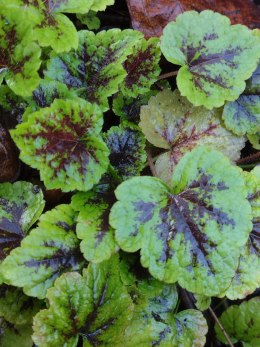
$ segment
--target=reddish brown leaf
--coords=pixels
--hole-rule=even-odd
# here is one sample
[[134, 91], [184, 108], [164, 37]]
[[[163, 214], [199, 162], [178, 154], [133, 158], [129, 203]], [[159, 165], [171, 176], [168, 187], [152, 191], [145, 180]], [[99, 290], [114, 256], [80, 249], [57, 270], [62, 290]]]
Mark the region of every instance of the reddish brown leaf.
[[199, 11], [209, 9], [223, 14], [227, 16], [231, 19], [232, 24], [236, 24], [238, 23], [246, 25], [251, 28], [260, 28], [260, 6], [255, 4], [252, 0], [182, 0], [178, 1], [170, 0], [127, 0], [128, 6], [131, 15], [133, 28], [142, 31], [146, 37], [156, 36], [160, 36], [165, 25], [169, 22], [175, 20], [178, 15], [186, 11], [194, 10]]

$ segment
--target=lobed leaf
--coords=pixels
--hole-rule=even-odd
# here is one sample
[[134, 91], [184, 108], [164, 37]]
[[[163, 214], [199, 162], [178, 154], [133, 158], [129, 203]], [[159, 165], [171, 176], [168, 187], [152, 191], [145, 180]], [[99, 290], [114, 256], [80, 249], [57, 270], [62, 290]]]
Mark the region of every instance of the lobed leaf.
[[201, 107], [194, 107], [185, 98], [181, 97], [178, 91], [171, 92], [170, 90], [165, 90], [150, 98], [148, 105], [141, 106], [140, 120], [139, 124], [147, 140], [157, 147], [163, 148], [168, 150], [157, 158], [155, 165], [156, 171], [159, 177], [168, 183], [170, 183], [174, 170], [179, 161], [185, 153], [189, 152], [195, 147], [199, 145], [205, 145], [211, 148], [218, 149], [234, 161], [240, 158], [240, 151], [245, 145], [245, 138], [236, 136], [225, 128], [221, 121], [220, 115], [220, 111], [215, 109], [211, 111]]
[[169, 23], [164, 29], [161, 41], [161, 48], [164, 55], [168, 61], [181, 66], [177, 76], [177, 85], [182, 95], [187, 97], [190, 102], [196, 106], [204, 106], [209, 109], [222, 106], [226, 100], [231, 101], [236, 100], [245, 88], [245, 82], [252, 74], [256, 68], [260, 57], [260, 41], [258, 36], [244, 26], [238, 25], [231, 26], [228, 18], [212, 11], [207, 10], [200, 13], [193, 11], [186, 12], [180, 15], [176, 18], [176, 22]]
[[240, 169], [231, 165], [225, 156], [217, 151], [211, 150], [205, 147], [199, 147], [184, 156], [176, 168], [172, 180], [172, 188], [168, 187], [159, 179], [150, 177], [136, 177], [123, 182], [115, 191], [116, 196], [119, 201], [113, 206], [110, 215], [110, 225], [116, 229], [115, 236], [120, 248], [127, 252], [134, 252], [141, 249], [141, 262], [155, 278], [170, 283], [178, 281], [181, 286], [194, 293], [212, 296], [220, 293], [227, 287], [235, 273], [240, 253], [240, 248], [246, 244], [252, 226], [251, 221], [251, 209], [246, 197], [246, 191], [244, 181]]
[[99, 181], [102, 175], [106, 171], [108, 164], [108, 149], [99, 134], [103, 123], [102, 113], [97, 106], [80, 99], [74, 100], [55, 100], [50, 107], [41, 109], [31, 115], [27, 121], [21, 124], [14, 130], [11, 133], [14, 140], [21, 151], [20, 158], [32, 167], [40, 170], [41, 178], [48, 189], [61, 188], [64, 192], [76, 189], [84, 191], [91, 189], [95, 183]]
[[19, 246], [21, 242], [28, 232], [31, 226], [37, 221], [43, 210], [45, 203], [42, 192], [39, 187], [27, 182], [20, 181], [13, 184], [9, 183], [4, 183], [0, 184], [0, 261], [4, 260], [13, 249]]
[[80, 270], [83, 264], [83, 259], [79, 249], [79, 241], [75, 235], [76, 221], [76, 215], [72, 208], [68, 205], [60, 205], [57, 208], [45, 213], [40, 219], [39, 226], [31, 231], [29, 236], [25, 237], [21, 244], [21, 246], [12, 251], [2, 264], [2, 272], [5, 283], [15, 286], [23, 288], [25, 294], [42, 299], [45, 297], [47, 289], [51, 287], [56, 279], [64, 272], [76, 270]]

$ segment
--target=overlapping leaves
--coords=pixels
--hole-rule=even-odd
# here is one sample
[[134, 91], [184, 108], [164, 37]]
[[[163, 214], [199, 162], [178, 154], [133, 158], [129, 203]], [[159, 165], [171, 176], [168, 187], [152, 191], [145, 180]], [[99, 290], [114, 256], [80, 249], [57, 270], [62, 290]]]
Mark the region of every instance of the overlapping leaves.
[[252, 226], [251, 221], [251, 209], [246, 197], [246, 191], [243, 177], [239, 169], [231, 165], [224, 155], [217, 151], [210, 150], [205, 147], [199, 147], [184, 156], [177, 166], [173, 176], [171, 188], [166, 186], [163, 182], [156, 178], [148, 177], [132, 178], [122, 183], [115, 191], [118, 201], [112, 208], [110, 216], [110, 223], [116, 230], [116, 239], [119, 245], [124, 251], [133, 252], [141, 249], [141, 261], [143, 266], [148, 268], [150, 272], [155, 278], [168, 282], [178, 281], [180, 285], [192, 292], [209, 296], [218, 294], [227, 287], [235, 273], [240, 253], [240, 247], [246, 244]]
[[84, 262], [83, 258], [79, 250], [79, 241], [75, 234], [76, 222], [76, 214], [69, 205], [60, 205], [55, 209], [45, 213], [40, 219], [39, 226], [31, 231], [29, 235], [22, 241], [21, 246], [12, 251], [2, 264], [1, 268], [5, 283], [19, 287], [23, 287], [24, 292], [28, 295], [40, 298], [40, 299], [45, 297], [47, 289], [52, 286], [56, 278], [65, 272], [69, 271], [80, 270]]
[[148, 141], [157, 147], [169, 150], [157, 158], [155, 166], [157, 174], [160, 178], [169, 183], [171, 181], [172, 175], [177, 164], [183, 155], [191, 150], [198, 145], [206, 145], [212, 148], [220, 150], [234, 161], [240, 158], [240, 152], [245, 144], [245, 138], [236, 136], [225, 128], [221, 121], [221, 113], [217, 109], [210, 111], [202, 107], [193, 107], [185, 98], [181, 97], [178, 91], [171, 92], [170, 90], [165, 90], [150, 99], [147, 106], [142, 106], [140, 117], [141, 121], [139, 125]]
[[260, 57], [260, 41], [258, 36], [253, 34], [248, 28], [240, 25], [235, 25], [231, 26], [228, 18], [212, 11], [202, 11], [200, 14], [194, 11], [190, 11], [178, 16], [175, 22], [171, 22], [165, 27], [162, 38], [161, 47], [163, 53], [167, 60], [173, 63], [181, 66], [177, 78], [177, 84], [181, 94], [186, 97], [196, 106], [202, 105], [209, 109], [222, 106], [226, 100], [231, 101], [236, 100], [245, 88], [245, 82], [252, 74], [256, 68]]
[[28, 164], [35, 168], [39, 169], [41, 177], [47, 187], [51, 189], [56, 188], [60, 188], [64, 191], [71, 191], [75, 189], [86, 191], [92, 188], [94, 184], [98, 182], [104, 172], [106, 171], [108, 163], [108, 149], [101, 138], [100, 133], [103, 122], [102, 112], [95, 104], [91, 104], [81, 99], [75, 100], [55, 100], [51, 106], [40, 110], [30, 115], [27, 121], [22, 123], [12, 132], [12, 136], [21, 151], [21, 159]]

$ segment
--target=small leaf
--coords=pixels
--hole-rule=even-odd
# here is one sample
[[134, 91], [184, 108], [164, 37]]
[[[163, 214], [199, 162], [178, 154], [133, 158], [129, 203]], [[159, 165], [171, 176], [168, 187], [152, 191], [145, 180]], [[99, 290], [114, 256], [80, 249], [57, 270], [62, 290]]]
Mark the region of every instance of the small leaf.
[[0, 65], [0, 85], [5, 78], [6, 83], [15, 94], [23, 96], [30, 96], [32, 92], [37, 86], [40, 80], [38, 72], [41, 62], [40, 58], [41, 54], [41, 51], [38, 45], [34, 42], [32, 42], [28, 34], [32, 29], [29, 22], [24, 18], [23, 13], [20, 12], [18, 7], [13, 7], [5, 4], [1, 4], [0, 9], [0, 48], [1, 52]]
[[260, 131], [255, 134], [248, 134], [247, 136], [249, 140], [253, 147], [254, 148], [258, 150], [260, 150]]
[[109, 108], [107, 98], [117, 92], [120, 84], [124, 80], [126, 73], [122, 65], [126, 58], [131, 52], [133, 45], [142, 37], [141, 33], [131, 30], [126, 30], [122, 31], [118, 29], [112, 29], [107, 31], [102, 31], [96, 34], [89, 31], [81, 31], [78, 33], [79, 39], [79, 45], [78, 49], [67, 54], [58, 55], [53, 55], [47, 66], [46, 76], [66, 84], [68, 87], [76, 90], [78, 95], [92, 103], [94, 102], [103, 106], [104, 110]]
[[[221, 315], [220, 320], [227, 333], [231, 339], [232, 343], [235, 343], [241, 341], [244, 347], [255, 347], [259, 346], [259, 337], [260, 315], [260, 297], [256, 297], [247, 301], [246, 301], [239, 305], [232, 305]], [[224, 343], [226, 343], [226, 340], [218, 325], [216, 325], [215, 328], [217, 335], [218, 339]]]
[[60, 188], [64, 191], [71, 191], [76, 189], [86, 191], [92, 188], [94, 184], [98, 182], [102, 175], [106, 171], [108, 164], [108, 149], [99, 134], [103, 123], [102, 113], [97, 106], [80, 99], [74, 100], [55, 100], [49, 108], [44, 108], [30, 115], [29, 119], [12, 131], [12, 137], [21, 151], [20, 157], [25, 162], [34, 168], [39, 169], [41, 177], [47, 188], [51, 189]]
[[72, 206], [75, 211], [79, 211], [79, 215], [77, 219], [77, 225], [76, 229], [77, 237], [81, 240], [80, 247], [81, 251], [86, 259], [95, 263], [97, 263], [110, 258], [112, 254], [116, 252], [118, 248], [114, 238], [114, 230], [109, 224], [108, 218], [111, 207], [115, 201], [114, 193], [109, 190], [97, 192], [99, 191], [93, 191], [85, 193], [80, 192], [73, 196], [72, 201]]
[[195, 294], [194, 296], [196, 300], [195, 304], [197, 309], [198, 308], [200, 311], [204, 311], [206, 310], [210, 307], [211, 303], [211, 298], [207, 296], [198, 294]]
[[181, 65], [177, 78], [177, 85], [182, 95], [187, 97], [190, 102], [196, 106], [202, 105], [209, 109], [222, 106], [226, 100], [231, 101], [236, 100], [245, 88], [245, 82], [252, 74], [256, 68], [260, 57], [260, 39], [255, 35], [246, 27], [239, 25], [231, 26], [228, 18], [217, 13], [207, 10], [200, 13], [194, 11], [186, 12], [178, 16], [175, 22], [170, 23], [164, 28], [161, 44], [162, 51], [167, 60], [174, 64]]
[[101, 24], [100, 19], [96, 16], [96, 12], [94, 11], [89, 11], [88, 13], [84, 14], [77, 14], [77, 18], [79, 19], [82, 24], [86, 25], [89, 30], [95, 30], [99, 29]]
[[210, 111], [203, 107], [194, 107], [183, 97], [181, 97], [178, 91], [171, 92], [170, 90], [165, 90], [150, 98], [148, 106], [142, 106], [140, 116], [141, 120], [139, 124], [147, 140], [157, 147], [163, 148], [168, 150], [157, 158], [155, 166], [159, 177], [168, 183], [171, 181], [172, 175], [177, 164], [184, 154], [191, 151], [195, 146], [202, 145], [206, 145], [212, 148], [220, 150], [231, 159], [235, 161], [240, 158], [240, 152], [245, 144], [245, 138], [236, 136], [225, 128], [222, 123], [220, 118], [221, 112], [215, 109]]
[[13, 346], [26, 347], [31, 347], [33, 346], [33, 342], [31, 337], [32, 333], [32, 327], [29, 325], [14, 325], [7, 322], [1, 318], [0, 319], [0, 343], [1, 347], [9, 347]]
[[148, 40], [144, 39], [138, 41], [133, 49], [132, 53], [128, 57], [124, 63], [124, 67], [127, 73], [125, 80], [120, 84], [120, 92], [125, 96], [132, 97], [136, 97], [141, 94], [144, 94], [150, 91], [152, 84], [157, 81], [160, 71], [159, 63], [161, 55], [159, 44], [159, 40], [156, 38], [152, 38]]
[[40, 219], [39, 226], [35, 229], [22, 241], [21, 246], [12, 251], [10, 255], [4, 261], [1, 266], [5, 282], [14, 286], [23, 287], [24, 292], [28, 295], [41, 299], [45, 297], [47, 289], [52, 286], [56, 278], [63, 273], [68, 271], [79, 270], [83, 263], [83, 259], [79, 250], [79, 241], [75, 235], [76, 221], [76, 217], [75, 213], [69, 205], [60, 205], [55, 209], [45, 213]]
[[198, 147], [184, 156], [176, 168], [172, 180], [172, 188], [167, 187], [163, 182], [156, 178], [148, 177], [136, 177], [128, 180], [119, 185], [115, 192], [118, 201], [112, 208], [110, 216], [110, 225], [116, 229], [116, 240], [123, 251], [134, 252], [141, 249], [141, 262], [155, 278], [170, 283], [178, 281], [181, 286], [194, 293], [210, 296], [218, 294], [227, 287], [235, 273], [240, 253], [240, 248], [246, 244], [252, 226], [251, 221], [251, 209], [246, 197], [246, 191], [243, 177], [239, 168], [232, 166], [224, 155], [217, 151], [211, 150], [205, 147]]
[[92, 5], [91, 8], [92, 11], [105, 11], [106, 7], [114, 4], [115, 2], [115, 0], [94, 0]]
[[126, 179], [129, 177], [139, 175], [143, 169], [146, 161], [145, 142], [145, 138], [137, 127], [129, 123], [125, 123], [125, 124], [118, 127], [111, 127], [108, 132], [104, 135], [104, 139], [110, 151], [109, 157], [110, 163], [118, 176]]
[[80, 335], [83, 341], [83, 346], [120, 346], [125, 329], [132, 315], [133, 305], [130, 297], [123, 285], [120, 279], [118, 268], [118, 262], [117, 258], [112, 258], [109, 262], [105, 261], [98, 265], [90, 264], [87, 270], [84, 270], [83, 277], [77, 273], [67, 273], [62, 276], [55, 282], [55, 286], [48, 291], [47, 297], [49, 301], [49, 309], [39, 312], [34, 319], [34, 330], [33, 341], [40, 347], [76, 346]]
[[13, 184], [7, 183], [0, 184], [0, 261], [2, 261], [10, 252], [14, 248], [18, 247], [30, 228], [37, 220], [43, 211], [45, 203], [43, 199], [43, 194], [39, 187], [35, 186], [28, 182], [24, 182], [20, 181]]

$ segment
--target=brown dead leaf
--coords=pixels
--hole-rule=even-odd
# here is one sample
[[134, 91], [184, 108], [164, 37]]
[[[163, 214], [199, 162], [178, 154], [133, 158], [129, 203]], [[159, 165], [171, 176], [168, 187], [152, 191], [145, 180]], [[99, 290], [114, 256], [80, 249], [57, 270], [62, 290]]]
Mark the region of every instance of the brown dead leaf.
[[142, 31], [147, 38], [153, 36], [160, 36], [165, 25], [169, 22], [175, 20], [178, 15], [186, 11], [195, 10], [200, 12], [200, 11], [208, 9], [221, 13], [227, 16], [231, 19], [232, 24], [243, 24], [251, 28], [260, 28], [260, 5], [257, 5], [251, 0], [184, 0], [177, 1], [173, 0], [127, 0], [128, 7], [131, 15], [133, 28]]

